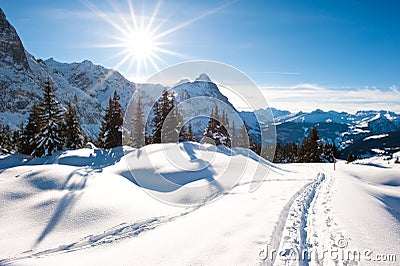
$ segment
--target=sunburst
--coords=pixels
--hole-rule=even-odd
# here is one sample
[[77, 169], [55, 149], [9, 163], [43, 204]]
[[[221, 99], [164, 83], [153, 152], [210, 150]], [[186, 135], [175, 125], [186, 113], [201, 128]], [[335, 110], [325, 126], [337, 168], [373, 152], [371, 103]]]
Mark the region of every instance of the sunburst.
[[130, 11], [128, 17], [126, 12], [121, 12], [119, 7], [115, 3], [111, 2], [113, 14], [103, 12], [94, 5], [87, 1], [87, 6], [97, 15], [107, 21], [117, 31], [111, 36], [112, 42], [101, 45], [102, 47], [117, 48], [121, 50], [112, 57], [121, 58], [114, 69], [118, 69], [123, 64], [128, 63], [128, 71], [131, 71], [134, 66], [136, 70], [136, 77], [141, 77], [149, 75], [150, 65], [155, 71], [160, 71], [159, 63], [165, 63], [161, 56], [166, 54], [185, 59], [189, 59], [190, 57], [181, 53], [175, 52], [167, 48], [168, 43], [163, 40], [166, 36], [203, 18], [220, 10], [234, 2], [229, 2], [225, 4], [182, 23], [178, 25], [165, 30], [161, 30], [167, 20], [158, 18], [158, 14], [161, 4], [161, 0], [157, 3], [151, 16], [146, 17], [145, 15], [138, 16], [131, 0], [128, 0], [126, 9]]

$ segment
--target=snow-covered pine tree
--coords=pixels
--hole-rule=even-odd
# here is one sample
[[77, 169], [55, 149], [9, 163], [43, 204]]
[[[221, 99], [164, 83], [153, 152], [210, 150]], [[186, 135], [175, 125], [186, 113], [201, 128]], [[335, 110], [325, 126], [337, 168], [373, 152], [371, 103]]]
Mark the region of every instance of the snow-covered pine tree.
[[[171, 142], [178, 141], [179, 137], [179, 133], [177, 129], [180, 128], [180, 124], [182, 123], [181, 118], [176, 107], [174, 112], [170, 114], [170, 118], [166, 121], [168, 115], [175, 106], [175, 98], [173, 92], [170, 93], [166, 90], [164, 90], [160, 98], [154, 105], [152, 110], [154, 115], [151, 124], [150, 132], [146, 138], [146, 144], [155, 143], [167, 142]], [[162, 140], [162, 133], [164, 138]]]
[[132, 128], [130, 140], [130, 144], [132, 147], [139, 148], [143, 146], [144, 146], [144, 142], [145, 136], [144, 137], [145, 126], [143, 118], [143, 114], [142, 105], [140, 98], [138, 96], [138, 99], [136, 103], [133, 115], [131, 122], [132, 124]]
[[14, 151], [14, 147], [12, 137], [12, 133], [8, 125], [5, 126], [1, 125], [0, 126], [0, 146], [1, 150], [5, 153], [11, 153]]
[[187, 139], [188, 133], [186, 128], [185, 125], [183, 125], [179, 133], [179, 142], [183, 142], [188, 140]]
[[98, 141], [98, 145], [103, 148], [108, 149], [115, 147], [122, 146], [122, 135], [123, 117], [122, 108], [119, 102], [120, 97], [115, 90], [114, 92], [113, 98], [110, 97], [108, 106], [105, 113], [102, 123], [101, 129], [99, 135]]
[[193, 124], [189, 123], [188, 128], [186, 141], [190, 141], [197, 142], [196, 136], [195, 136], [193, 132], [192, 125]]
[[100, 131], [96, 145], [102, 148], [105, 148], [107, 139], [109, 134], [109, 130], [111, 127], [111, 110], [113, 103], [111, 96], [109, 99], [109, 102], [103, 118], [101, 126]]
[[304, 139], [298, 149], [296, 162], [310, 163], [313, 162], [321, 162], [322, 160], [323, 147], [318, 135], [318, 131], [316, 127], [314, 126], [309, 136]]
[[39, 114], [40, 112], [38, 106], [34, 104], [30, 112], [29, 119], [28, 117], [28, 122], [25, 127], [24, 126], [22, 131], [21, 138], [21, 139], [19, 143], [18, 151], [23, 154], [31, 155], [37, 145], [37, 141], [35, 137], [41, 130], [39, 118]]
[[323, 159], [331, 163], [335, 161], [335, 158], [340, 158], [340, 153], [335, 145], [335, 144], [330, 143], [326, 143], [323, 147], [323, 150], [322, 155]]
[[213, 112], [208, 122], [207, 126], [203, 135], [205, 138], [213, 140], [214, 144], [218, 146], [218, 145], [222, 145], [230, 147], [231, 145], [231, 140], [228, 131], [226, 127], [227, 127], [229, 123], [230, 122], [226, 121], [224, 122], [228, 122], [225, 125], [221, 124], [222, 120], [227, 120], [227, 118], [225, 114], [224, 117], [220, 117], [219, 113], [218, 106], [215, 106], [215, 107], [212, 112]]
[[357, 156], [350, 151], [347, 158], [347, 163], [353, 162], [353, 161], [357, 160]]
[[63, 145], [63, 135], [62, 130], [63, 122], [62, 118], [63, 114], [59, 103], [56, 99], [52, 86], [49, 80], [44, 84], [44, 92], [42, 101], [38, 104], [39, 114], [39, 122], [40, 130], [35, 136], [35, 141], [37, 144], [32, 153], [33, 156], [39, 157], [44, 156], [48, 156], [52, 155], [56, 151], [62, 149]]
[[237, 147], [249, 148], [249, 137], [247, 129], [247, 125], [246, 122], [243, 122], [243, 124], [240, 128], [238, 132], [236, 141], [235, 142]]
[[162, 116], [161, 107], [159, 103], [159, 101], [156, 101], [152, 109], [153, 115], [154, 115], [150, 123], [146, 124], [149, 125], [146, 129], [146, 144], [161, 143], [161, 138]]
[[71, 103], [69, 101], [67, 110], [64, 115], [64, 123], [63, 127], [64, 133], [64, 140], [65, 146], [66, 148], [77, 149], [82, 148], [84, 145], [84, 139], [85, 139], [74, 108]]
[[186, 141], [191, 141], [196, 142], [196, 139], [193, 133], [192, 126], [190, 122], [186, 130], [186, 126], [182, 126], [179, 137], [179, 141], [181, 142]]
[[179, 112], [179, 110], [177, 106], [175, 106], [175, 99], [173, 95], [171, 95], [169, 106], [171, 108], [168, 115], [164, 121], [162, 129], [162, 142], [165, 143], [171, 143], [179, 141], [179, 137], [181, 126], [182, 128], [183, 120]]
[[19, 129], [15, 129], [17, 130], [12, 131], [12, 139], [11, 137], [12, 143], [12, 148], [13, 152], [18, 152], [18, 150], [20, 143], [19, 145], [21, 138], [21, 131]]

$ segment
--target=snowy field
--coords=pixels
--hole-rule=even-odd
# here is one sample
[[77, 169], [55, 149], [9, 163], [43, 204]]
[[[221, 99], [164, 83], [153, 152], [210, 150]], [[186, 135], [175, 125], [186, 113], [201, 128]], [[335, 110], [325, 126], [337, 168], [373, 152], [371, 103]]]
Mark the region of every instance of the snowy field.
[[[337, 162], [335, 172], [332, 164], [272, 164], [242, 150], [213, 150], [210, 146], [187, 143], [183, 144], [151, 145], [139, 150], [118, 148], [108, 151], [89, 149], [61, 152], [49, 158], [28, 160], [19, 155], [2, 156], [0, 160], [0, 265], [235, 265], [400, 265], [400, 164], [378, 158], [367, 159], [348, 164]], [[166, 151], [180, 149], [186, 169], [175, 166], [164, 158]], [[248, 192], [258, 166], [270, 173], [254, 193]], [[156, 173], [168, 174], [174, 182], [183, 185], [177, 188], [163, 183], [155, 190], [152, 181]], [[130, 174], [127, 162], [143, 172], [143, 189]], [[175, 193], [200, 184], [212, 197], [200, 198], [205, 193]], [[181, 206], [165, 204], [154, 198], [157, 193], [162, 197], [169, 196], [178, 204], [197, 203], [197, 205]], [[228, 171], [241, 173], [241, 180], [226, 178]]]

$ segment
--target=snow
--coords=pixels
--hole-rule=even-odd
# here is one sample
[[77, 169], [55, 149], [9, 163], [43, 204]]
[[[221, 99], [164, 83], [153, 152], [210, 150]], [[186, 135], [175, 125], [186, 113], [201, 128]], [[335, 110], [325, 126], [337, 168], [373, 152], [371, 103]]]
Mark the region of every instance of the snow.
[[[230, 149], [192, 143], [149, 145], [139, 150], [123, 147], [102, 151], [89, 144], [85, 149], [59, 152], [51, 157], [31, 160], [19, 155], [0, 156], [0, 264], [25, 265], [99, 265], [156, 264], [179, 265], [195, 264], [206, 265], [268, 264], [283, 265], [347, 265], [349, 261], [327, 257], [306, 262], [293, 260], [295, 253], [321, 254], [325, 251], [371, 250], [373, 256], [382, 254], [400, 254], [399, 240], [400, 236], [400, 165], [378, 157], [355, 161], [349, 164], [339, 161], [334, 172], [332, 164], [272, 164], [243, 149]], [[182, 185], [172, 190], [162, 185], [138, 187], [138, 183], [155, 181], [155, 174], [166, 174], [171, 180]], [[248, 192], [254, 177], [260, 169], [269, 170], [268, 176], [254, 193]], [[127, 163], [135, 169], [143, 170], [140, 182], [132, 180]], [[175, 204], [166, 204], [154, 198], [157, 193], [164, 199], [173, 199]], [[370, 261], [361, 256], [360, 265], [375, 265], [376, 261]], [[167, 156], [171, 154], [181, 154], [177, 162]], [[212, 178], [221, 185], [217, 190], [208, 178]], [[208, 192], [189, 189], [200, 186]], [[270, 252], [274, 249], [280, 250], [272, 258]], [[186, 190], [195, 192], [190, 194], [180, 193]], [[241, 172], [240, 180], [235, 172]], [[206, 165], [200, 165], [202, 159]]]
[[195, 81], [206, 82], [212, 82], [208, 75], [204, 73], [203, 73], [199, 75], [200, 76], [196, 78]]
[[387, 134], [378, 134], [380, 135], [375, 135], [369, 136], [363, 139], [363, 141], [365, 141], [373, 139], [379, 139], [384, 138], [390, 136]]

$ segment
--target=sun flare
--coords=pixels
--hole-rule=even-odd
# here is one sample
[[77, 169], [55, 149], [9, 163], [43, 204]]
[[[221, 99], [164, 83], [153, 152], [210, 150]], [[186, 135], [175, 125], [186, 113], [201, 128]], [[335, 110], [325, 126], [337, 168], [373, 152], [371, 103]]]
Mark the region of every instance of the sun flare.
[[229, 2], [212, 10], [210, 10], [198, 16], [174, 26], [165, 29], [169, 20], [158, 17], [158, 12], [161, 5], [161, 0], [156, 4], [151, 16], [146, 16], [142, 13], [139, 17], [133, 6], [132, 0], [127, 1], [128, 6], [122, 10], [115, 2], [110, 2], [113, 12], [104, 12], [98, 9], [96, 5], [86, 1], [88, 7], [99, 17], [103, 19], [113, 27], [116, 31], [106, 36], [111, 38], [112, 42], [100, 45], [101, 47], [116, 48], [120, 50], [112, 58], [119, 58], [118, 62], [114, 69], [118, 69], [123, 65], [128, 64], [129, 76], [135, 76], [136, 79], [140, 79], [149, 75], [153, 70], [160, 71], [159, 64], [166, 62], [161, 58], [162, 54], [175, 56], [187, 60], [191, 58], [186, 55], [175, 52], [166, 48], [170, 43], [162, 39], [172, 33], [222, 9], [234, 2]]

